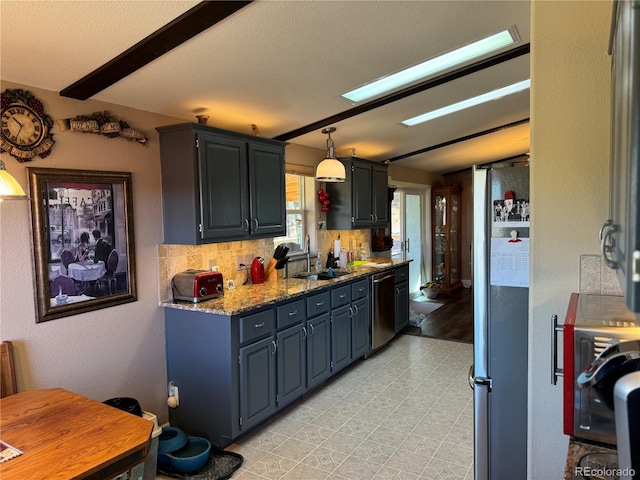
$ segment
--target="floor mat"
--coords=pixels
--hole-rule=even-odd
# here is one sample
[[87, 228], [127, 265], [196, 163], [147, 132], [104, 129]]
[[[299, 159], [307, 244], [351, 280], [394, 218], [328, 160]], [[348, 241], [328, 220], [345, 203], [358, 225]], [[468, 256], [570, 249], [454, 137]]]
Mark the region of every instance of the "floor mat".
[[420, 314], [428, 315], [439, 308], [443, 306], [443, 303], [439, 302], [431, 301], [410, 301], [410, 310]]
[[157, 466], [157, 473], [168, 477], [177, 478], [185, 480], [224, 480], [230, 478], [236, 470], [240, 468], [244, 459], [240, 454], [220, 449], [214, 445], [211, 446], [211, 455], [206, 465], [200, 469], [189, 473], [183, 473], [175, 471], [169, 466]]

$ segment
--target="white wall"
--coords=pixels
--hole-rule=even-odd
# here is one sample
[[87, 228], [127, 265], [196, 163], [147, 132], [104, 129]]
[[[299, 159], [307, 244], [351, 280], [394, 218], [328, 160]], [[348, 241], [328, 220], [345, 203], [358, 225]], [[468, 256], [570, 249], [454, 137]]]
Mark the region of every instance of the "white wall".
[[598, 231], [608, 212], [608, 203], [610, 60], [607, 54], [611, 9], [611, 1], [572, 2], [533, 1], [532, 6], [531, 87], [531, 267], [529, 350], [529, 479], [541, 480], [562, 478], [568, 437], [562, 435], [562, 386], [551, 386], [551, 316], [556, 313], [560, 320], [564, 319], [570, 293], [579, 290], [579, 254], [598, 253]]
[[132, 173], [134, 226], [138, 301], [101, 310], [36, 324], [35, 293], [31, 225], [30, 202], [25, 200], [0, 202], [0, 339], [13, 341], [16, 352], [18, 386], [19, 390], [61, 387], [101, 401], [118, 396], [130, 396], [139, 400], [143, 409], [157, 414], [161, 422], [166, 420], [166, 378], [163, 313], [158, 304], [158, 244], [162, 242], [161, 186], [157, 135], [154, 129], [157, 125], [175, 123], [179, 120], [91, 100], [83, 102], [62, 97], [57, 93], [2, 81], [1, 88], [22, 88], [30, 91], [43, 101], [46, 112], [55, 120], [106, 110], [126, 121], [134, 128], [144, 132], [151, 139], [146, 147], [120, 138], [110, 139], [98, 135], [59, 130], [57, 126], [52, 129], [56, 143], [49, 157], [21, 164], [4, 152], [2, 157], [7, 169], [27, 191], [27, 167], [125, 171]]

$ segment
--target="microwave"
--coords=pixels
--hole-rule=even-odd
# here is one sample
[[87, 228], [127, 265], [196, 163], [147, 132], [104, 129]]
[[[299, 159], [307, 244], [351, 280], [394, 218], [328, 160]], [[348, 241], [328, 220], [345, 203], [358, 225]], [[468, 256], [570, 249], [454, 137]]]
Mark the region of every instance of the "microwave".
[[[572, 293], [563, 326], [558, 324], [554, 317], [552, 359], [554, 385], [558, 376], [562, 376], [563, 394], [563, 430], [565, 434], [578, 438], [616, 445], [615, 419], [614, 412], [603, 403], [593, 388], [580, 388], [576, 381], [581, 372], [587, 369], [599, 354], [608, 347], [623, 341], [640, 339], [640, 329], [635, 314], [629, 311], [622, 296], [584, 294]], [[562, 331], [562, 368], [558, 368], [558, 335]]]

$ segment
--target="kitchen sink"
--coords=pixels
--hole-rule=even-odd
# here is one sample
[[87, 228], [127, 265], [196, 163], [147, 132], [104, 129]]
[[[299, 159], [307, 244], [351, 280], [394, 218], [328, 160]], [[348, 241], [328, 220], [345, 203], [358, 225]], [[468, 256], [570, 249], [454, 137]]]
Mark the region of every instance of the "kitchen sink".
[[332, 275], [330, 275], [328, 271], [324, 271], [316, 272], [299, 272], [291, 275], [292, 278], [312, 280], [328, 280], [350, 274], [353, 271], [343, 270], [333, 270]]

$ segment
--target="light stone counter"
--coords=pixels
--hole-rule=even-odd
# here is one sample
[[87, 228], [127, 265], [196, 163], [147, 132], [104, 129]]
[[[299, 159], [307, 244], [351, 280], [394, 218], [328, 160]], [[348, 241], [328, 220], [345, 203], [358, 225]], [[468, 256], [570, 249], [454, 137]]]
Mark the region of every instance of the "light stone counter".
[[256, 285], [251, 284], [243, 285], [237, 285], [232, 291], [225, 287], [224, 296], [198, 303], [171, 300], [161, 301], [160, 306], [170, 308], [231, 316], [240, 314], [247, 311], [297, 297], [305, 295], [316, 290], [320, 290], [347, 282], [389, 269], [395, 268], [401, 265], [407, 264], [412, 260], [393, 260], [386, 258], [369, 259], [370, 263], [384, 264], [380, 267], [365, 266], [347, 267], [352, 273], [330, 280], [313, 280], [289, 278], [271, 281]]

